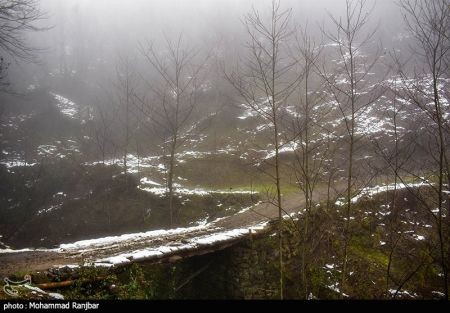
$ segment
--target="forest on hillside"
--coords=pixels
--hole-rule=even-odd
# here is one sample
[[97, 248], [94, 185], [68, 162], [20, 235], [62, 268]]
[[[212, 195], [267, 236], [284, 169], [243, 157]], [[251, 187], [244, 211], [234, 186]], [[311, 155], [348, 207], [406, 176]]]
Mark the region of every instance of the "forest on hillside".
[[355, 299], [449, 299], [450, 229], [450, 1], [292, 0], [95, 0], [0, 0], [0, 279], [0, 299], [294, 299], [298, 300]]

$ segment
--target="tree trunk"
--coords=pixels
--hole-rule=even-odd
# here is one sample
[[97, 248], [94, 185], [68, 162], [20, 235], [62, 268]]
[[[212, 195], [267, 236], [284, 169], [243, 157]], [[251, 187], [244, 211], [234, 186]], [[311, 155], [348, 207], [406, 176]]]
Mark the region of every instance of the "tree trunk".
[[[349, 148], [349, 161], [347, 183], [347, 196], [346, 217], [344, 233], [344, 243], [343, 266], [342, 273], [341, 290], [342, 296], [344, 293], [346, 285], [346, 281], [348, 258], [348, 246], [351, 239], [350, 228], [350, 221], [352, 205], [351, 201], [352, 199], [352, 190], [353, 168], [354, 142], [355, 120], [355, 107], [356, 103], [355, 98], [355, 93], [354, 72], [355, 70], [354, 65], [353, 52], [350, 48], [350, 60], [351, 98], [351, 111], [350, 131], [349, 135], [350, 139]], [[350, 47], [351, 47], [352, 43], [350, 40]]]
[[439, 170], [438, 203], [439, 214], [438, 219], [438, 233], [439, 237], [440, 253], [441, 265], [443, 272], [443, 285], [444, 293], [447, 300], [449, 298], [448, 281], [448, 273], [446, 255], [446, 246], [443, 223], [443, 199], [444, 177], [445, 175], [444, 170], [445, 144], [442, 121], [442, 115], [439, 98], [439, 93], [437, 85], [438, 83], [438, 78], [434, 73], [433, 81], [434, 97], [435, 107], [437, 118], [439, 141]]
[[173, 228], [174, 224], [174, 218], [173, 201], [174, 195], [173, 182], [175, 163], [175, 155], [178, 136], [174, 135], [172, 142], [170, 153], [169, 168], [168, 178], [169, 200], [169, 204], [170, 224], [170, 228]]

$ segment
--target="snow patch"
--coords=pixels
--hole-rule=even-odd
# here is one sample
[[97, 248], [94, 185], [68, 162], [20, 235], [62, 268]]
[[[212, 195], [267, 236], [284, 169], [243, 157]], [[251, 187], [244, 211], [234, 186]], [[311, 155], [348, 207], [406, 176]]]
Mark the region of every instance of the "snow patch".
[[146, 177], [145, 177], [141, 179], [140, 182], [142, 184], [151, 185], [160, 186], [162, 185], [158, 183], [154, 181], [153, 181]]
[[4, 161], [0, 162], [0, 164], [5, 165], [9, 170], [9, 168], [20, 167], [32, 167], [38, 165], [38, 163], [29, 163], [25, 161], [19, 160], [13, 160], [9, 161]]
[[[389, 191], [393, 191], [394, 189], [399, 190], [409, 188], [417, 188], [425, 186], [430, 186], [431, 183], [427, 181], [421, 181], [423, 182], [407, 184], [401, 183], [397, 183], [397, 185], [393, 184], [381, 186], [377, 186], [364, 188], [360, 190], [359, 194], [351, 199], [351, 203], [356, 203], [362, 198], [366, 197], [370, 198], [377, 194]], [[346, 202], [340, 201], [344, 198], [340, 198], [339, 200], [335, 202], [336, 206], [342, 206], [346, 204]], [[388, 215], [388, 212], [383, 214]]]
[[63, 251], [82, 250], [90, 250], [97, 249], [103, 247], [127, 242], [131, 241], [146, 240], [164, 236], [179, 235], [207, 229], [205, 226], [196, 226], [194, 227], [185, 228], [181, 228], [166, 230], [157, 230], [146, 232], [139, 233], [125, 234], [118, 236], [109, 236], [107, 237], [80, 241], [72, 243], [66, 244], [62, 244], [58, 247]]
[[[175, 245], [169, 245], [152, 248], [137, 250], [120, 254], [118, 255], [100, 259], [93, 262], [94, 265], [99, 266], [113, 266], [130, 262], [134, 260], [141, 260], [156, 257], [161, 257], [168, 254], [199, 248], [212, 245], [218, 243], [235, 239], [238, 239], [251, 233], [262, 230], [269, 224], [267, 222], [259, 224], [243, 229], [237, 229], [224, 231], [205, 235], [195, 238], [191, 238], [182, 243], [178, 243]], [[205, 227], [193, 227], [197, 229]], [[80, 246], [79, 243], [76, 247]]]
[[[191, 189], [183, 187], [177, 184], [174, 184], [174, 193], [180, 195], [188, 195], [207, 196], [213, 194], [254, 194], [258, 193], [254, 191], [240, 190], [209, 190], [201, 188], [193, 188]], [[144, 191], [163, 197], [167, 194], [169, 188], [165, 187], [147, 187], [139, 186], [138, 188]]]
[[56, 300], [64, 300], [64, 296], [58, 293], [48, 293], [41, 289], [37, 287], [31, 286], [27, 284], [26, 283], [23, 287], [32, 291], [40, 294], [47, 295], [52, 298]]
[[77, 114], [78, 114], [79, 109], [76, 103], [61, 95], [51, 92], [50, 94], [54, 97], [57, 102], [57, 106], [60, 110], [62, 114], [70, 118], [75, 119]]
[[397, 290], [395, 289], [389, 289], [389, 293], [394, 296], [394, 295], [405, 296], [412, 298], [416, 298], [418, 295], [416, 293], [412, 293], [406, 290], [401, 291], [401, 290], [397, 292]]

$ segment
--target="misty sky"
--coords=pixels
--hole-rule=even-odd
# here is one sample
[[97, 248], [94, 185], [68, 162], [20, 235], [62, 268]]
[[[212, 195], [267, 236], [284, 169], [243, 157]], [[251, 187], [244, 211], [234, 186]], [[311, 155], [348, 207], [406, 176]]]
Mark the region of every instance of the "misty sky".
[[[91, 69], [97, 76], [104, 71], [104, 76], [108, 76], [107, 69], [111, 67], [118, 54], [139, 55], [138, 48], [140, 43], [159, 42], [163, 36], [174, 38], [182, 34], [190, 45], [199, 49], [207, 50], [218, 47], [226, 53], [235, 54], [244, 46], [247, 38], [241, 21], [244, 15], [250, 11], [252, 6], [261, 12], [267, 14], [272, 0], [63, 0], [41, 0], [42, 11], [47, 12], [48, 18], [41, 21], [42, 26], [51, 26], [51, 30], [30, 34], [30, 41], [42, 50], [39, 54], [40, 65], [16, 65], [9, 70], [12, 82], [22, 81], [24, 88], [29, 83], [43, 82], [43, 77], [49, 73], [54, 73], [63, 61], [75, 71], [79, 68]], [[345, 8], [345, 0], [281, 0], [283, 8], [293, 8], [293, 23], [298, 27], [308, 26], [309, 33], [321, 39], [321, 27], [328, 28], [329, 14], [340, 16]], [[379, 27], [375, 40], [383, 40], [384, 45], [388, 47], [395, 35], [404, 31], [401, 15], [393, 0], [367, 1], [374, 6], [369, 27]], [[99, 76], [91, 79], [98, 80]]]

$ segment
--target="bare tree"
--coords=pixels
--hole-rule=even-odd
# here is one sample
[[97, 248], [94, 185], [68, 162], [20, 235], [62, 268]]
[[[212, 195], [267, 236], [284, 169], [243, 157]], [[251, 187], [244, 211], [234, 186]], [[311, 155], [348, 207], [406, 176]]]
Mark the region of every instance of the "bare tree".
[[331, 41], [331, 45], [336, 47], [339, 58], [333, 67], [334, 73], [330, 74], [323, 68], [321, 69], [322, 75], [326, 83], [327, 89], [337, 106], [344, 121], [348, 146], [346, 204], [344, 232], [344, 241], [342, 263], [341, 291], [343, 295], [346, 287], [348, 256], [348, 247], [351, 239], [350, 222], [352, 211], [352, 198], [356, 189], [355, 156], [356, 144], [362, 137], [357, 133], [358, 119], [365, 112], [367, 107], [375, 102], [383, 94], [378, 89], [378, 84], [369, 81], [370, 74], [378, 62], [380, 53], [376, 50], [371, 58], [363, 54], [365, 49], [372, 41], [377, 29], [369, 31], [365, 29], [369, 20], [371, 10], [368, 6], [366, 0], [346, 0], [344, 17], [335, 17], [330, 14], [331, 21], [335, 30], [331, 32], [324, 31], [325, 37]]
[[53, 36], [54, 44], [54, 49], [57, 57], [58, 63], [57, 61], [59, 73], [66, 79], [69, 73], [68, 58], [68, 52], [67, 39], [71, 37], [67, 33], [68, 26], [69, 20], [66, 6], [68, 4], [62, 1], [57, 1], [55, 5], [58, 13], [56, 17], [56, 24], [58, 25], [55, 36]]
[[304, 212], [304, 221], [300, 220], [303, 224], [298, 227], [303, 228], [302, 241], [302, 283], [304, 290], [304, 297], [307, 298], [309, 294], [308, 285], [309, 268], [308, 270], [309, 239], [310, 235], [309, 222], [313, 205], [313, 197], [315, 189], [321, 176], [324, 163], [326, 156], [324, 141], [320, 138], [323, 130], [320, 124], [321, 118], [327, 114], [322, 110], [317, 110], [319, 104], [323, 103], [323, 94], [318, 91], [320, 76], [317, 72], [317, 63], [321, 53], [321, 45], [316, 44], [313, 38], [308, 35], [308, 29], [301, 30], [295, 40], [296, 44], [293, 57], [302, 68], [299, 72], [298, 101], [296, 108], [294, 124], [292, 128], [293, 133], [293, 137], [298, 144], [298, 148], [294, 150], [295, 158], [293, 166], [294, 172], [296, 176], [296, 183], [304, 196], [306, 205]]
[[122, 119], [122, 144], [121, 144], [123, 155], [123, 163], [126, 185], [128, 181], [127, 178], [128, 163], [127, 165], [128, 156], [130, 149], [131, 140], [134, 130], [132, 118], [132, 110], [136, 105], [137, 74], [133, 69], [128, 56], [119, 55], [116, 67], [116, 78], [114, 83], [114, 87], [116, 91], [116, 98], [118, 101], [120, 116]]
[[[406, 94], [407, 99], [413, 103], [431, 119], [433, 125], [431, 128], [432, 136], [436, 139], [437, 153], [430, 151], [436, 161], [436, 175], [438, 179], [437, 194], [438, 214], [437, 219], [440, 250], [440, 260], [443, 273], [443, 289], [447, 300], [449, 296], [448, 260], [450, 256], [449, 248], [450, 210], [449, 198], [444, 199], [444, 192], [449, 192], [450, 180], [450, 170], [448, 156], [448, 123], [445, 117], [447, 113], [444, 104], [445, 92], [442, 88], [444, 79], [449, 78], [450, 40], [450, 1], [446, 0], [427, 1], [411, 0], [402, 0], [398, 3], [403, 11], [406, 25], [416, 44], [416, 54], [420, 63], [416, 66], [415, 76], [412, 81], [408, 79], [408, 74], [400, 69], [400, 75], [405, 83], [403, 90]], [[443, 206], [447, 200], [447, 209]], [[419, 71], [417, 67], [424, 67]], [[448, 216], [445, 223], [444, 216]]]
[[[383, 161], [382, 167], [387, 167], [387, 173], [388, 181], [393, 181], [392, 196], [388, 197], [389, 193], [386, 191], [386, 201], [385, 206], [390, 209], [390, 213], [386, 221], [386, 246], [388, 250], [388, 262], [386, 268], [386, 296], [390, 296], [391, 284], [391, 272], [396, 250], [403, 238], [402, 225], [400, 221], [401, 212], [397, 205], [398, 190], [399, 178], [404, 176], [404, 170], [408, 162], [414, 154], [416, 146], [414, 140], [411, 140], [411, 132], [400, 126], [400, 122], [408, 110], [408, 106], [404, 99], [398, 97], [396, 80], [390, 87], [389, 97], [383, 98], [384, 104], [379, 108], [383, 111], [386, 118], [390, 123], [390, 127], [385, 130], [387, 136], [380, 139], [376, 137], [370, 139], [375, 148], [375, 152]], [[384, 172], [384, 168], [377, 172]]]
[[249, 39], [248, 45], [249, 55], [245, 64], [239, 64], [240, 69], [225, 76], [245, 102], [244, 105], [253, 111], [261, 118], [266, 121], [272, 132], [271, 142], [275, 148], [273, 165], [275, 173], [273, 177], [275, 184], [275, 204], [278, 209], [278, 216], [279, 228], [278, 232], [279, 240], [280, 299], [283, 299], [284, 294], [283, 289], [284, 285], [282, 240], [283, 216], [280, 166], [281, 168], [280, 151], [283, 146], [291, 142], [281, 142], [281, 119], [282, 111], [286, 106], [287, 100], [295, 89], [298, 80], [291, 76], [296, 62], [287, 58], [287, 45], [293, 34], [290, 27], [291, 9], [283, 10], [279, 1], [273, 0], [269, 18], [267, 22], [257, 10], [253, 8], [252, 12], [245, 16], [244, 22]]
[[300, 141], [300, 147], [297, 152], [297, 161], [300, 171], [300, 178], [297, 180], [305, 196], [306, 202], [306, 209], [308, 213], [312, 205], [312, 195], [314, 191], [316, 179], [318, 176], [318, 168], [313, 159], [311, 154], [315, 151], [317, 152], [317, 148], [312, 141], [319, 132], [316, 132], [319, 118], [315, 108], [322, 102], [323, 98], [317, 91], [314, 85], [318, 81], [314, 81], [316, 74], [315, 70], [317, 66], [317, 62], [321, 52], [320, 46], [316, 44], [312, 38], [307, 33], [306, 29], [301, 32], [301, 38], [297, 38], [298, 63], [304, 65], [301, 74], [299, 87], [299, 103], [297, 109], [296, 131], [295, 135]]
[[107, 108], [103, 105], [97, 103], [94, 113], [96, 118], [92, 122], [92, 135], [97, 149], [100, 154], [102, 163], [103, 165], [105, 162], [106, 156], [108, 152], [112, 145], [113, 138], [113, 134], [114, 120], [116, 116], [115, 112], [112, 111], [111, 108]]
[[154, 101], [151, 103], [147, 102], [146, 97], [138, 97], [139, 102], [145, 105], [145, 110], [146, 114], [157, 126], [161, 135], [168, 140], [164, 140], [164, 150], [169, 152], [167, 182], [170, 217], [170, 224], [171, 228], [175, 224], [174, 195], [174, 179], [177, 162], [177, 158], [176, 154], [179, 148], [183, 145], [187, 134], [193, 129], [188, 129], [188, 123], [196, 106], [199, 89], [202, 81], [201, 77], [202, 71], [206, 65], [208, 58], [207, 56], [199, 65], [195, 63], [199, 53], [193, 49], [187, 47], [183, 41], [181, 34], [177, 40], [173, 42], [166, 38], [166, 49], [165, 54], [158, 53], [158, 49], [150, 43], [146, 46], [140, 45], [140, 51], [160, 79], [159, 83], [154, 84], [150, 83], [147, 84], [153, 95]]
[[[398, 178], [400, 175], [401, 164], [400, 163], [400, 148], [401, 140], [399, 132], [399, 126], [398, 124], [399, 116], [402, 112], [402, 103], [399, 104], [397, 99], [394, 95], [392, 102], [392, 111], [391, 118], [393, 129], [393, 136], [394, 146], [392, 155], [388, 156], [384, 153], [384, 159], [391, 165], [394, 179], [394, 188], [392, 194], [392, 200], [390, 201], [390, 205], [392, 216], [387, 226], [388, 238], [388, 242], [390, 249], [386, 271], [386, 294], [389, 295], [390, 286], [391, 264], [392, 266], [393, 257], [396, 247], [402, 237], [398, 235], [398, 211], [396, 206], [397, 190]], [[381, 153], [385, 152], [385, 150], [380, 149]], [[385, 111], [389, 113], [389, 110]]]
[[34, 61], [37, 49], [29, 45], [25, 33], [32, 31], [40, 31], [45, 29], [36, 26], [36, 22], [44, 18], [44, 14], [40, 9], [38, 0], [0, 0], [0, 90], [5, 91], [9, 85], [6, 81], [6, 71], [9, 65], [6, 61], [7, 56], [16, 61]]
[[[7, 64], [3, 57], [0, 57], [0, 90], [3, 90], [9, 86], [9, 84], [6, 80], [7, 75], [7, 71], [9, 64]], [[0, 117], [2, 116], [2, 112], [0, 110]], [[1, 106], [0, 109], [1, 110], [3, 110]]]
[[25, 33], [29, 31], [39, 31], [43, 29], [36, 26], [35, 23], [44, 18], [44, 13], [40, 10], [39, 1], [35, 0], [0, 0], [0, 48], [2, 51], [15, 59], [29, 60], [33, 60], [35, 55], [36, 49], [28, 45]]

